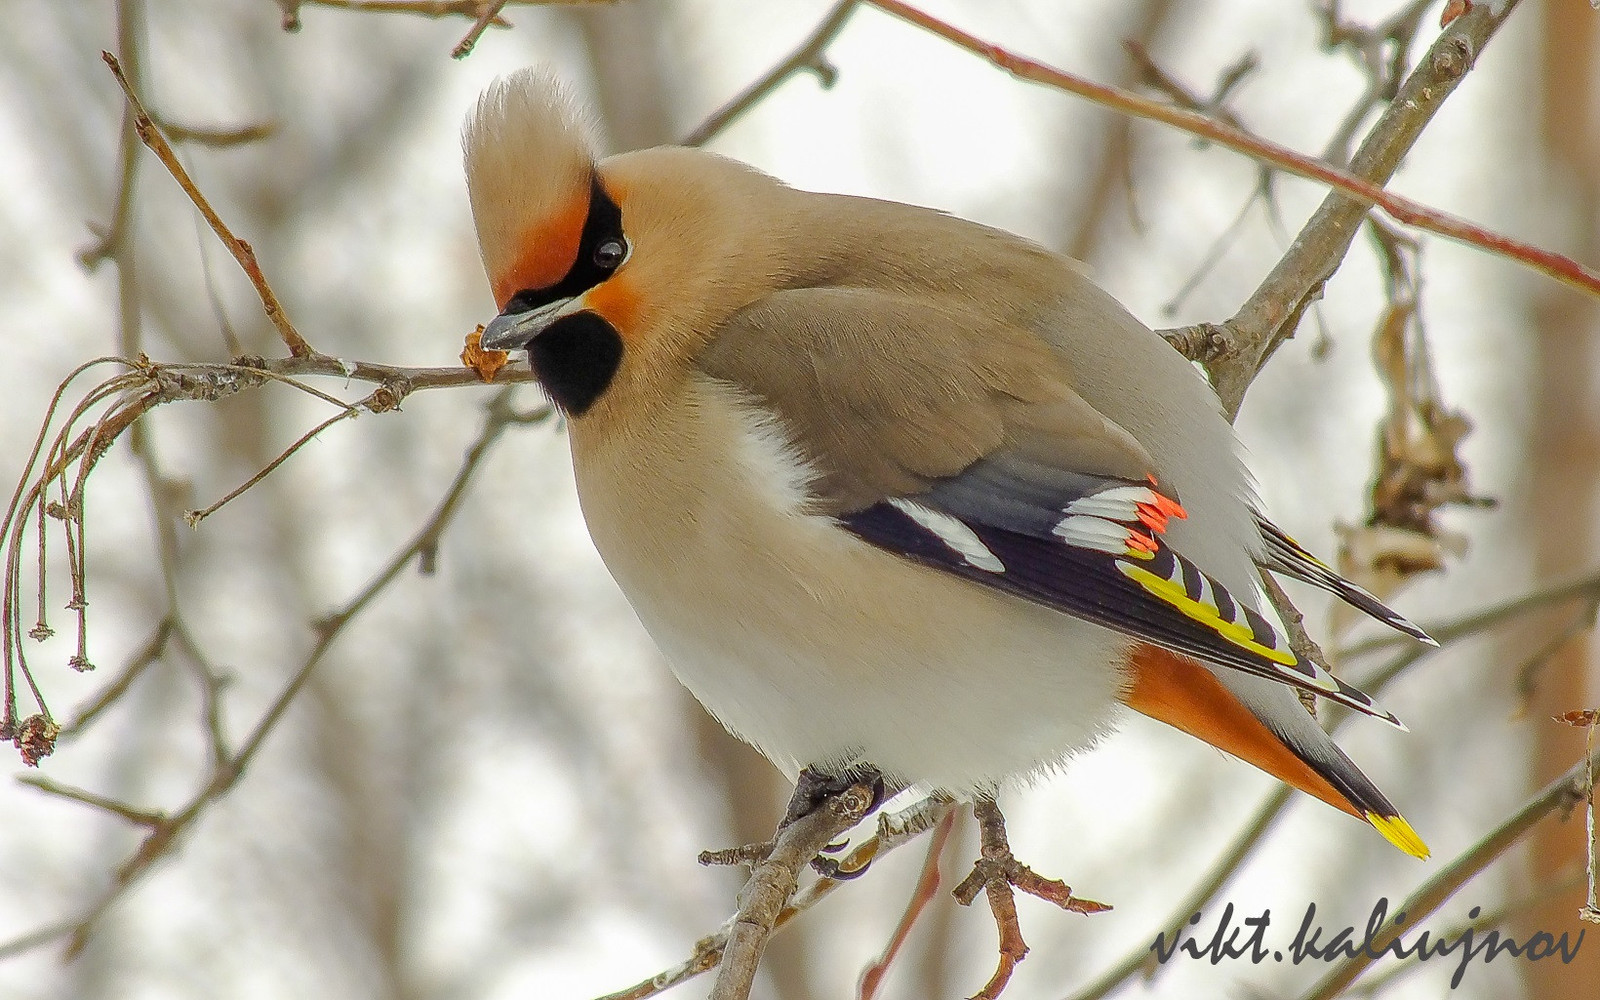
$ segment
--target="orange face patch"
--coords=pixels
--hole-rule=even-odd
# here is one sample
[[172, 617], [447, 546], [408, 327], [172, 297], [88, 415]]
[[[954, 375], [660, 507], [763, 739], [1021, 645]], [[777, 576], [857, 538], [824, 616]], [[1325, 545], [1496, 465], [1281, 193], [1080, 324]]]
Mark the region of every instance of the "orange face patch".
[[586, 197], [570, 202], [559, 212], [530, 226], [518, 241], [520, 252], [507, 269], [493, 278], [493, 291], [497, 305], [501, 310], [517, 292], [527, 289], [540, 289], [556, 284], [567, 274], [575, 261], [589, 206]]
[[584, 295], [583, 301], [586, 309], [599, 315], [627, 341], [630, 331], [637, 329], [639, 306], [639, 295], [637, 289], [624, 272], [620, 271]]

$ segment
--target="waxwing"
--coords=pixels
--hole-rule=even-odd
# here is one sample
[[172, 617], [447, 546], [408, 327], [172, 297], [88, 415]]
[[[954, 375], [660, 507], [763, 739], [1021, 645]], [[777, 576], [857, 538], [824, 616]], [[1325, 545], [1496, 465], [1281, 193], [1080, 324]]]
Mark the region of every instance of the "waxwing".
[[466, 176], [485, 269], [500, 311], [482, 335], [484, 348], [525, 352], [542, 387], [565, 416], [583, 514], [600, 555], [679, 678], [721, 723], [794, 778], [805, 767], [840, 776], [874, 768], [889, 780], [973, 796], [1056, 767], [1109, 731], [1124, 704], [1191, 734], [1370, 824], [1402, 850], [1425, 858], [1424, 842], [1300, 704], [1302, 690], [1398, 725], [1366, 696], [1295, 653], [1262, 608], [1257, 566], [1315, 584], [1418, 640], [1426, 634], [1306, 552], [1259, 513], [1233, 431], [1199, 372], [1062, 256], [1010, 234], [905, 203], [800, 191], [744, 164], [700, 150], [662, 147], [595, 160], [580, 110], [549, 75], [525, 69], [491, 85], [465, 123]]

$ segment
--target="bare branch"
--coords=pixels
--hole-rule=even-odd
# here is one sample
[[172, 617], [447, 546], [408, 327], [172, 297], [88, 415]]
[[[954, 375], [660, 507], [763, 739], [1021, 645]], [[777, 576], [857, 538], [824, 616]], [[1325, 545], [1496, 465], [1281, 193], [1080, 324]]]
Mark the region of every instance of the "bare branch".
[[[171, 853], [183, 835], [208, 808], [233, 789], [312, 673], [347, 625], [371, 605], [409, 564], [437, 545], [440, 535], [455, 516], [473, 474], [508, 427], [549, 419], [550, 409], [525, 414], [510, 406], [506, 390], [502, 390], [488, 405], [484, 426], [438, 505], [425, 524], [356, 595], [345, 604], [314, 624], [315, 641], [295, 672], [251, 728], [235, 754], [217, 756], [205, 785], [187, 803], [169, 814], [139, 811], [136, 821], [151, 828], [140, 847], [115, 871], [110, 885], [79, 916], [0, 945], [0, 957], [68, 936], [67, 957], [80, 952], [99, 919], [155, 862]], [[477, 377], [467, 370], [469, 380]]]
[[267, 316], [293, 357], [304, 357], [315, 353], [289, 321], [263, 273], [249, 244], [234, 235], [195, 185], [141, 102], [115, 56], [108, 52], [102, 52], [102, 56], [119, 83], [133, 112], [134, 127], [142, 141], [158, 157], [237, 261], [257, 291]]

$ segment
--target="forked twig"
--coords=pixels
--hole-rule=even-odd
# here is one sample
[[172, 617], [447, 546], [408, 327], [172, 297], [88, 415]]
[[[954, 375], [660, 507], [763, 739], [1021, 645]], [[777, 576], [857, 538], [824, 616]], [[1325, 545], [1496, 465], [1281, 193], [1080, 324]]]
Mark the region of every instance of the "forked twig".
[[781, 915], [798, 888], [799, 873], [829, 844], [860, 821], [873, 805], [876, 795], [868, 784], [858, 784], [829, 797], [808, 814], [780, 830], [767, 857], [754, 865], [749, 880], [740, 894], [741, 904], [730, 925], [716, 981], [710, 994], [710, 1000], [745, 1000], [749, 997], [764, 948]]
[[[937, 826], [956, 807], [949, 799], [930, 795], [892, 813], [879, 814], [876, 832], [853, 849], [840, 864], [845, 870], [858, 871], [875, 859], [884, 856]], [[600, 997], [596, 1000], [647, 1000], [717, 967], [721, 961], [732, 924], [731, 918], [720, 929], [698, 940], [688, 958], [632, 986]], [[852, 883], [820, 877], [800, 889], [779, 915], [773, 931], [779, 930], [843, 886]]]

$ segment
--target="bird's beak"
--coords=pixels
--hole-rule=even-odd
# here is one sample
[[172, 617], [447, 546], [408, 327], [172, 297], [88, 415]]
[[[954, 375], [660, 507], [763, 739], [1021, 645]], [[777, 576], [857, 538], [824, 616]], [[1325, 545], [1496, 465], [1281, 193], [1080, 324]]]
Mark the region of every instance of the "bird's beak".
[[583, 308], [582, 296], [556, 300], [526, 311], [505, 311], [496, 316], [485, 328], [480, 340], [480, 346], [486, 350], [513, 351], [525, 349], [530, 342], [558, 320]]

